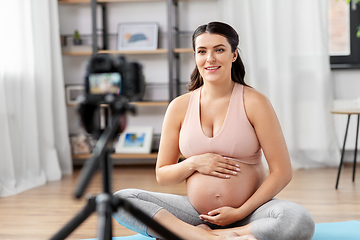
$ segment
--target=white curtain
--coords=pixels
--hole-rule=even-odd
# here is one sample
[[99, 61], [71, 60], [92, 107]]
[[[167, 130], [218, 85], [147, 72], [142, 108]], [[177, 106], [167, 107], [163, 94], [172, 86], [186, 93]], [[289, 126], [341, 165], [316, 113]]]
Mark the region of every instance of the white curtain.
[[305, 168], [329, 166], [336, 166], [339, 161], [339, 147], [335, 135], [333, 120], [330, 111], [333, 99], [333, 94], [328, 51], [328, 32], [327, 25], [328, 17], [327, 0], [304, 0], [300, 1], [284, 0], [221, 0], [223, 19], [234, 27], [239, 32], [241, 54], [244, 60], [247, 73], [246, 81], [268, 97], [272, 103], [279, 117], [291, 156], [293, 168]]
[[61, 179], [62, 175], [72, 173], [71, 157], [69, 144], [61, 58], [57, 2], [56, 0], [12, 0], [0, 2], [0, 139], [0, 197], [13, 195], [34, 187], [42, 185], [49, 181]]

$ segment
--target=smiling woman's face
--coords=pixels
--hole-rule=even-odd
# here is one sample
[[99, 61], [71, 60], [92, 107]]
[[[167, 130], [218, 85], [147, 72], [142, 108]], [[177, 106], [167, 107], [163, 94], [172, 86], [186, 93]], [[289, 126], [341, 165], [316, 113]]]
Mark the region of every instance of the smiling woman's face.
[[232, 64], [236, 59], [237, 55], [237, 51], [233, 52], [231, 51], [231, 47], [229, 43], [225, 37], [217, 34], [204, 33], [196, 37], [195, 44], [195, 61], [198, 69], [205, 82], [208, 81], [216, 81], [221, 82], [231, 80], [231, 72]]

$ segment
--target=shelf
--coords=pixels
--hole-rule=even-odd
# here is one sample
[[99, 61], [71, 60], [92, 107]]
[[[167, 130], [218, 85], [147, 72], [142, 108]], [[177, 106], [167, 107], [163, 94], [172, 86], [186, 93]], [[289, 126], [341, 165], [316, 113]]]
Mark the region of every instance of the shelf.
[[[153, 107], [158, 106], [168, 106], [169, 104], [169, 102], [165, 101], [144, 101], [140, 102], [130, 102], [130, 104], [132, 104], [136, 106], [155, 106]], [[68, 107], [75, 107], [79, 104], [67, 104]]]
[[[98, 3], [108, 3], [125, 2], [156, 2], [156, 1], [160, 2], [164, 2], [167, 0], [97, 0]], [[91, 3], [91, 0], [58, 0], [58, 3], [61, 4], [70, 4], [87, 3]], [[173, 2], [177, 2], [186, 1], [184, 2], [194, 1], [194, 0], [176, 0]], [[207, 0], [201, 0], [204, 1], [209, 1]], [[200, 0], [195, 0], [197, 1], [199, 1]]]
[[130, 103], [133, 104], [137, 106], [168, 106], [169, 104], [170, 103], [166, 101], [160, 102], [142, 101], [144, 102], [134, 102]]
[[[131, 51], [127, 51], [107, 50], [101, 50], [97, 53], [119, 54], [126, 54], [130, 55], [143, 54], [161, 54], [168, 53], [168, 49], [158, 49], [154, 50], [147, 50]], [[62, 55], [75, 56], [81, 56], [92, 55], [92, 52], [62, 52]], [[176, 48], [175, 50], [174, 48], [174, 53], [193, 53], [193, 52], [192, 48]]]
[[97, 52], [99, 53], [118, 54], [156, 54], [167, 53], [168, 51], [168, 49], [158, 49], [154, 50], [140, 50], [126, 51], [108, 50], [101, 50]]
[[[111, 154], [111, 158], [116, 159], [156, 159], [158, 155], [158, 153], [140, 154], [127, 154], [113, 153], [115, 154]], [[80, 154], [76, 155], [72, 155], [72, 158], [75, 159], [87, 159], [93, 156], [91, 155], [93, 154]], [[182, 155], [180, 155], [179, 159], [183, 159], [186, 158]]]
[[[155, 153], [145, 154], [123, 154], [115, 153], [111, 155], [112, 161], [114, 165], [150, 165], [155, 165], [156, 163], [157, 155], [159, 154]], [[80, 155], [72, 155], [73, 163], [74, 166], [79, 165], [79, 166], [84, 165], [87, 160], [88, 159], [92, 157], [92, 154], [82, 154]]]
[[85, 3], [89, 3], [92, 1], [90, 0], [58, 0], [58, 4], [70, 4]]
[[157, 153], [143, 154], [123, 154], [116, 153], [111, 155], [111, 157], [115, 159], [156, 159], [158, 155]]
[[102, 3], [120, 2], [149, 2], [162, 1], [166, 1], [164, 0], [97, 0], [97, 2]]
[[[158, 154], [157, 153], [143, 154], [123, 154], [115, 153], [110, 156], [114, 159], [156, 159]], [[72, 155], [72, 158], [75, 159], [87, 159], [93, 156], [91, 155], [93, 154], [80, 154], [76, 155]]]
[[191, 48], [175, 48], [174, 51], [174, 53], [193, 53], [193, 49]]
[[[121, 2], [149, 2], [162, 1], [166, 1], [164, 0], [97, 0], [98, 3], [104, 3]], [[87, 3], [91, 3], [91, 0], [58, 0], [58, 3], [61, 4], [70, 4]]]
[[92, 55], [92, 52], [62, 52], [62, 55], [73, 56], [88, 56]]

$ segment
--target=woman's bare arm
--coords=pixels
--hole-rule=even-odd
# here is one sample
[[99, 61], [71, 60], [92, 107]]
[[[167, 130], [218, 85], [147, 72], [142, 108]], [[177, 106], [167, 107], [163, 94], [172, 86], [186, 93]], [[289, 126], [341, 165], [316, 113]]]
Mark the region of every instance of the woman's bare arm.
[[182, 123], [184, 119], [186, 112], [189, 100], [190, 94], [185, 94], [173, 100], [169, 105], [164, 118], [161, 136], [158, 156], [156, 166], [156, 177], [158, 182], [162, 185], [172, 185], [177, 184], [183, 182], [187, 178], [195, 171], [190, 161], [183, 161], [179, 163], [178, 162], [180, 156], [179, 141], [179, 135]]
[[291, 181], [292, 175], [292, 169], [289, 154], [279, 121], [273, 108], [269, 100], [265, 96], [253, 89], [246, 87], [244, 93], [245, 107], [248, 118], [255, 130], [269, 167], [269, 175], [254, 194], [239, 209], [243, 217], [248, 215], [260, 206], [277, 195]]

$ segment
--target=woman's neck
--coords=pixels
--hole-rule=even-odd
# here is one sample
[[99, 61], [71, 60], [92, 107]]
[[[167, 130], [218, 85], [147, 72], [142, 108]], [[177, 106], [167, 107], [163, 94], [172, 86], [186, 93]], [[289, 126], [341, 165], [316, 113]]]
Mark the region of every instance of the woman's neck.
[[204, 82], [202, 89], [202, 97], [207, 98], [215, 99], [220, 98], [231, 96], [232, 91], [235, 84], [235, 82], [231, 81], [228, 82], [219, 84], [215, 84], [208, 82]]

